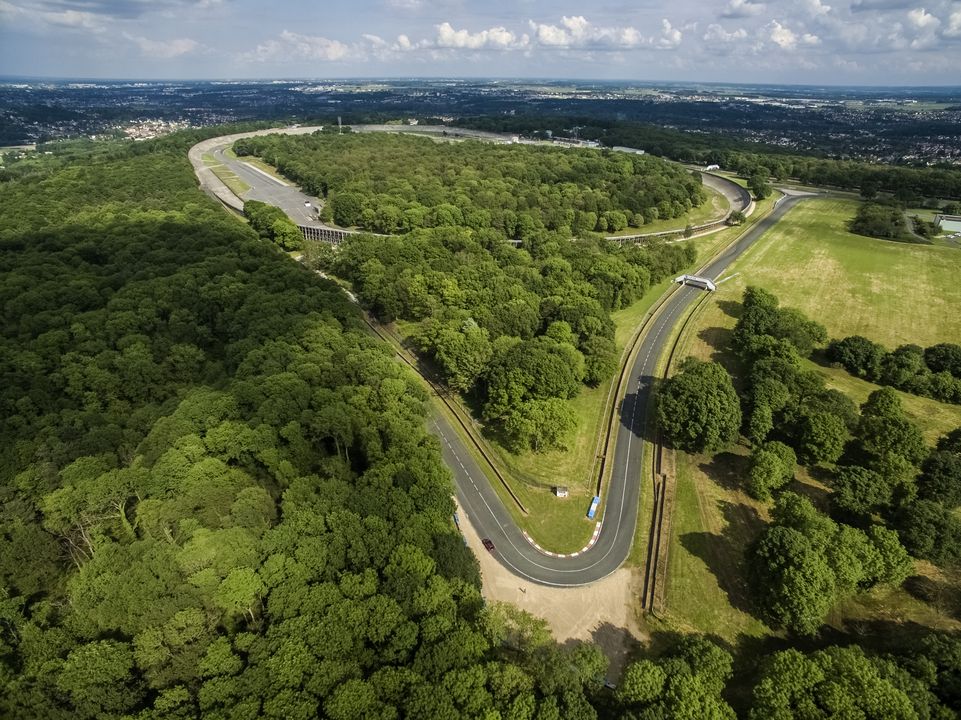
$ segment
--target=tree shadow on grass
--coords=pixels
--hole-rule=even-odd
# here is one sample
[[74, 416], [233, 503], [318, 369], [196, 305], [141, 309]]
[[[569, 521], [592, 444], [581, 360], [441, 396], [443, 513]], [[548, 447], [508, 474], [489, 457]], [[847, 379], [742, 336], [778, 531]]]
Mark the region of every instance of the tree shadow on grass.
[[812, 362], [822, 368], [844, 368], [839, 363], [835, 363], [828, 359], [826, 349], [822, 348], [818, 348], [813, 351], [809, 357]]
[[749, 457], [739, 455], [729, 452], [721, 452], [712, 456], [710, 460], [699, 465], [699, 469], [712, 480], [725, 489], [732, 491], [743, 491], [749, 476], [750, 462]]
[[766, 524], [754, 508], [744, 504], [721, 501], [719, 505], [726, 524], [720, 534], [708, 532], [688, 533], [680, 536], [681, 545], [689, 552], [703, 561], [715, 576], [721, 589], [727, 596], [733, 608], [756, 617], [760, 617], [751, 600], [751, 595], [747, 580], [747, 565], [746, 554], [748, 547], [752, 544]]
[[829, 498], [830, 494], [830, 490], [794, 479], [783, 489], [797, 494], [809, 500], [815, 508], [824, 513], [831, 514], [832, 506]]
[[857, 644], [869, 652], [880, 653], [892, 653], [902, 655], [920, 647], [922, 640], [927, 636], [939, 631], [914, 621], [901, 621], [885, 619], [872, 620], [872, 619], [847, 619], [838, 627], [823, 625], [814, 637], [793, 637], [790, 644], [806, 653], [823, 649], [832, 645], [844, 645]]
[[955, 582], [948, 580], [932, 578], [921, 575], [915, 575], [906, 580], [903, 587], [909, 594], [927, 604], [940, 614], [955, 619], [961, 619], [961, 587]]
[[716, 304], [719, 309], [726, 315], [732, 318], [738, 319], [741, 316], [742, 304], [739, 302], [727, 300], [718, 300]]
[[730, 347], [733, 335], [732, 329], [721, 327], [707, 327], [702, 329], [698, 333], [698, 338], [712, 349], [710, 359], [714, 361], [720, 361], [721, 358], [726, 356]]

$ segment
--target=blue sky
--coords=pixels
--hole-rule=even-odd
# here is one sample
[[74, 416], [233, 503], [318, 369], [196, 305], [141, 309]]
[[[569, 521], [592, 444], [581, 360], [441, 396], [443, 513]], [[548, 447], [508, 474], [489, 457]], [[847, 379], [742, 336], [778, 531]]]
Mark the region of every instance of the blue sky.
[[531, 0], [355, 0], [351, 2], [220, 0], [0, 0], [0, 74], [81, 77], [166, 78], [307, 78], [431, 76], [591, 78], [835, 84], [961, 84], [961, 0], [706, 0], [580, 2]]

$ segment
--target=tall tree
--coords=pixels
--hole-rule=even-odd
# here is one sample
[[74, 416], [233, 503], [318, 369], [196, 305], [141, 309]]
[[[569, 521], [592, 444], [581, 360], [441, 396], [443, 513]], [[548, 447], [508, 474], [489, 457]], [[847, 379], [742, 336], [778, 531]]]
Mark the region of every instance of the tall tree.
[[694, 358], [687, 358], [681, 363], [679, 372], [666, 381], [657, 393], [655, 417], [659, 428], [675, 447], [692, 452], [717, 451], [732, 443], [737, 437], [741, 422], [740, 404], [729, 374], [719, 364], [700, 361]]

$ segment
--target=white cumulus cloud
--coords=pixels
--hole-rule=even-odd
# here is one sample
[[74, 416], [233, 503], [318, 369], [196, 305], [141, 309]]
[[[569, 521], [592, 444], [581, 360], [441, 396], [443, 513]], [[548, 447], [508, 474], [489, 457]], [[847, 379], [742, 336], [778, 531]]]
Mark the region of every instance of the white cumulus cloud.
[[[627, 49], [640, 47], [650, 43], [650, 39], [644, 37], [635, 27], [624, 27], [620, 28], [599, 26], [595, 25], [582, 16], [563, 16], [560, 25], [529, 22], [532, 33], [532, 39], [539, 45], [552, 48], [587, 48], [608, 49], [612, 48]], [[668, 27], [664, 29], [668, 32], [672, 29]]]
[[734, 31], [728, 32], [721, 26], [717, 24], [710, 24], [703, 36], [703, 40], [710, 43], [733, 43], [746, 40], [748, 36], [747, 31], [743, 28], [739, 28]]
[[953, 12], [949, 17], [947, 26], [943, 32], [944, 35], [952, 38], [957, 37], [961, 37], [961, 9], [960, 9]]
[[797, 33], [776, 20], [772, 20], [763, 30], [768, 40], [782, 49], [787, 50], [793, 50], [797, 49], [799, 45], [804, 46], [813, 46], [821, 44], [821, 40], [817, 35], [810, 33]]
[[437, 26], [437, 33], [435, 44], [437, 48], [466, 49], [478, 50], [483, 49], [509, 49], [526, 47], [529, 41], [529, 37], [525, 34], [518, 36], [505, 28], [499, 26], [473, 33], [464, 29], [456, 30], [448, 21]]
[[308, 36], [284, 30], [279, 36], [258, 45], [253, 54], [253, 59], [266, 62], [301, 60], [324, 61], [335, 61], [347, 58], [351, 51], [351, 47], [337, 40], [333, 40], [320, 36]]
[[663, 49], [673, 49], [679, 46], [683, 37], [682, 32], [678, 29], [673, 27], [671, 23], [666, 19], [662, 19], [662, 28], [661, 35], [656, 42], [657, 47]]
[[[682, 43], [685, 30], [694, 30], [696, 24], [677, 28], [667, 18], [662, 18], [657, 32], [647, 36], [633, 26], [617, 27], [598, 25], [582, 16], [563, 16], [558, 24], [528, 21], [528, 32], [522, 32], [502, 26], [497, 26], [475, 31], [455, 27], [451, 22], [445, 21], [435, 26], [435, 33], [432, 37], [415, 40], [406, 34], [401, 34], [392, 42], [374, 34], [363, 34], [361, 44], [349, 47], [360, 54], [384, 59], [418, 51], [442, 58], [458, 51], [523, 51], [527, 53], [555, 51], [621, 51], [639, 49], [674, 50]], [[272, 44], [266, 44], [257, 50], [272, 57], [276, 50]]]
[[922, 7], [918, 7], [908, 12], [908, 24], [915, 31], [915, 35], [910, 41], [910, 48], [917, 50], [925, 50], [935, 48], [939, 43], [938, 30], [941, 25], [941, 20]]
[[769, 39], [775, 44], [784, 49], [794, 49], [797, 45], [798, 39], [796, 34], [787, 27], [773, 19], [766, 27]]
[[911, 25], [920, 30], [936, 29], [942, 23], [937, 17], [927, 12], [925, 8], [920, 7], [912, 10], [908, 13], [908, 18]]
[[765, 9], [764, 3], [751, 2], [751, 0], [730, 0], [720, 15], [726, 18], [743, 18], [757, 15]]

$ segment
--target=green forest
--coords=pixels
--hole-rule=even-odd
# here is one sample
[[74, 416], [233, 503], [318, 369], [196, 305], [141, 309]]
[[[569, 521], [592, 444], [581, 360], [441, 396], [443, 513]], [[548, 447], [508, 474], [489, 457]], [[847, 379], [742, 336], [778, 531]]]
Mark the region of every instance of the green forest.
[[324, 266], [350, 282], [363, 303], [384, 321], [403, 320], [413, 323], [408, 334], [421, 352], [432, 360], [444, 384], [476, 401], [489, 431], [511, 450], [521, 452], [566, 446], [575, 425], [573, 412], [565, 401], [577, 395], [583, 385], [595, 386], [613, 376], [618, 361], [610, 312], [629, 306], [645, 295], [650, 287], [693, 263], [697, 253], [693, 244], [657, 242], [645, 245], [623, 245], [599, 239], [573, 241], [544, 231], [517, 249], [492, 230], [480, 231], [451, 227], [417, 230], [402, 236], [351, 235]]
[[375, 233], [392, 234], [424, 228], [457, 226], [481, 230], [492, 228], [508, 238], [526, 240], [545, 229], [567, 237], [596, 232], [615, 232], [661, 219], [681, 217], [707, 199], [699, 176], [657, 158], [605, 151], [496, 144], [476, 141], [444, 142], [409, 135], [316, 133], [308, 136], [275, 135], [238, 140], [233, 147], [238, 155], [258, 155], [314, 195], [327, 199], [321, 217], [344, 227], [358, 226]]
[[912, 344], [903, 345], [889, 352], [884, 346], [860, 336], [851, 336], [833, 341], [827, 346], [825, 354], [828, 360], [838, 364], [857, 377], [918, 395], [932, 398], [947, 403], [961, 404], [961, 346], [955, 343], [941, 343], [925, 348]]
[[[694, 452], [715, 452], [731, 446], [740, 435], [743, 403], [744, 431], [752, 446], [749, 475], [743, 479], [745, 490], [760, 501], [775, 499], [772, 522], [748, 555], [758, 610], [771, 625], [802, 634], [816, 634], [831, 609], [846, 596], [883, 584], [901, 585], [913, 571], [912, 556], [949, 568], [961, 565], [961, 521], [954, 512], [961, 504], [961, 427], [942, 437], [934, 448], [926, 446], [920, 429], [908, 418], [896, 393], [886, 386], [872, 392], [860, 407], [839, 391], [827, 388], [819, 371], [803, 369], [802, 360], [828, 339], [824, 327], [794, 309], [780, 307], [777, 297], [758, 287], [747, 287], [731, 343], [742, 361], [743, 402], [739, 401], [732, 378], [721, 365], [689, 359], [658, 393], [657, 420], [675, 447]], [[829, 515], [821, 512], [808, 498], [788, 490], [799, 462], [815, 470], [828, 488]], [[830, 356], [853, 361], [871, 351], [884, 352], [857, 337], [830, 344]], [[930, 355], [947, 363], [957, 360], [961, 347], [946, 345], [932, 347]], [[897, 351], [876, 361], [888, 373], [894, 373], [901, 354]]]
[[852, 232], [866, 236], [894, 240], [914, 240], [908, 233], [904, 209], [896, 205], [888, 205], [871, 202], [861, 204], [855, 216], [850, 223], [850, 228]]
[[436, 442], [425, 430], [425, 395], [415, 380], [368, 333], [340, 289], [291, 260], [199, 193], [185, 151], [199, 137], [182, 135], [67, 168], [53, 161], [0, 186], [0, 241], [2, 248], [3, 365], [0, 560], [0, 716], [21, 718], [310, 718], [515, 716], [594, 717], [586, 698], [603, 676], [604, 660], [595, 646], [558, 647], [548, 642], [505, 649], [506, 639], [526, 622], [482, 603], [476, 562], [452, 524], [452, 485]]
[[498, 132], [520, 132], [541, 135], [547, 128], [560, 135], [573, 125], [580, 126], [580, 137], [595, 140], [608, 147], [625, 146], [640, 149], [657, 156], [700, 165], [717, 164], [746, 178], [757, 176], [772, 177], [777, 180], [792, 178], [808, 184], [860, 190], [870, 199], [882, 191], [909, 205], [915, 205], [923, 199], [961, 198], [961, 171], [951, 166], [925, 167], [894, 166], [848, 159], [828, 158], [794, 153], [784, 148], [741, 140], [722, 133], [693, 132], [628, 120], [607, 120], [597, 117], [568, 117], [549, 115], [519, 115], [515, 116], [489, 116], [458, 118], [454, 125]]
[[[199, 192], [185, 152], [202, 134], [181, 133], [159, 141], [111, 146], [89, 155], [41, 159], [0, 181], [0, 357], [5, 381], [0, 396], [0, 718], [134, 720], [202, 718], [579, 720], [599, 717], [664, 718], [948, 718], [961, 701], [961, 641], [920, 631], [909, 645], [863, 650], [844, 639], [747, 651], [700, 637], [671, 637], [631, 661], [614, 692], [603, 687], [607, 661], [594, 643], [555, 644], [541, 620], [481, 598], [478, 566], [452, 522], [452, 484], [435, 439], [425, 431], [426, 398], [420, 384], [365, 329], [358, 312], [336, 285], [317, 276]], [[471, 254], [489, 263], [493, 297], [532, 311], [476, 316], [486, 329], [517, 314], [533, 341], [572, 345], [576, 315], [543, 326], [543, 300], [507, 270], [517, 264], [520, 278], [557, 276], [582, 287], [581, 268], [607, 262], [594, 246], [560, 242], [558, 251], [526, 258], [502, 242]], [[463, 236], [437, 230], [411, 238], [410, 265], [423, 253], [460, 252]], [[458, 293], [449, 276], [432, 276], [428, 304]], [[786, 523], [806, 523], [805, 506], [780, 511]], [[958, 453], [957, 438], [948, 437], [942, 452]]]

